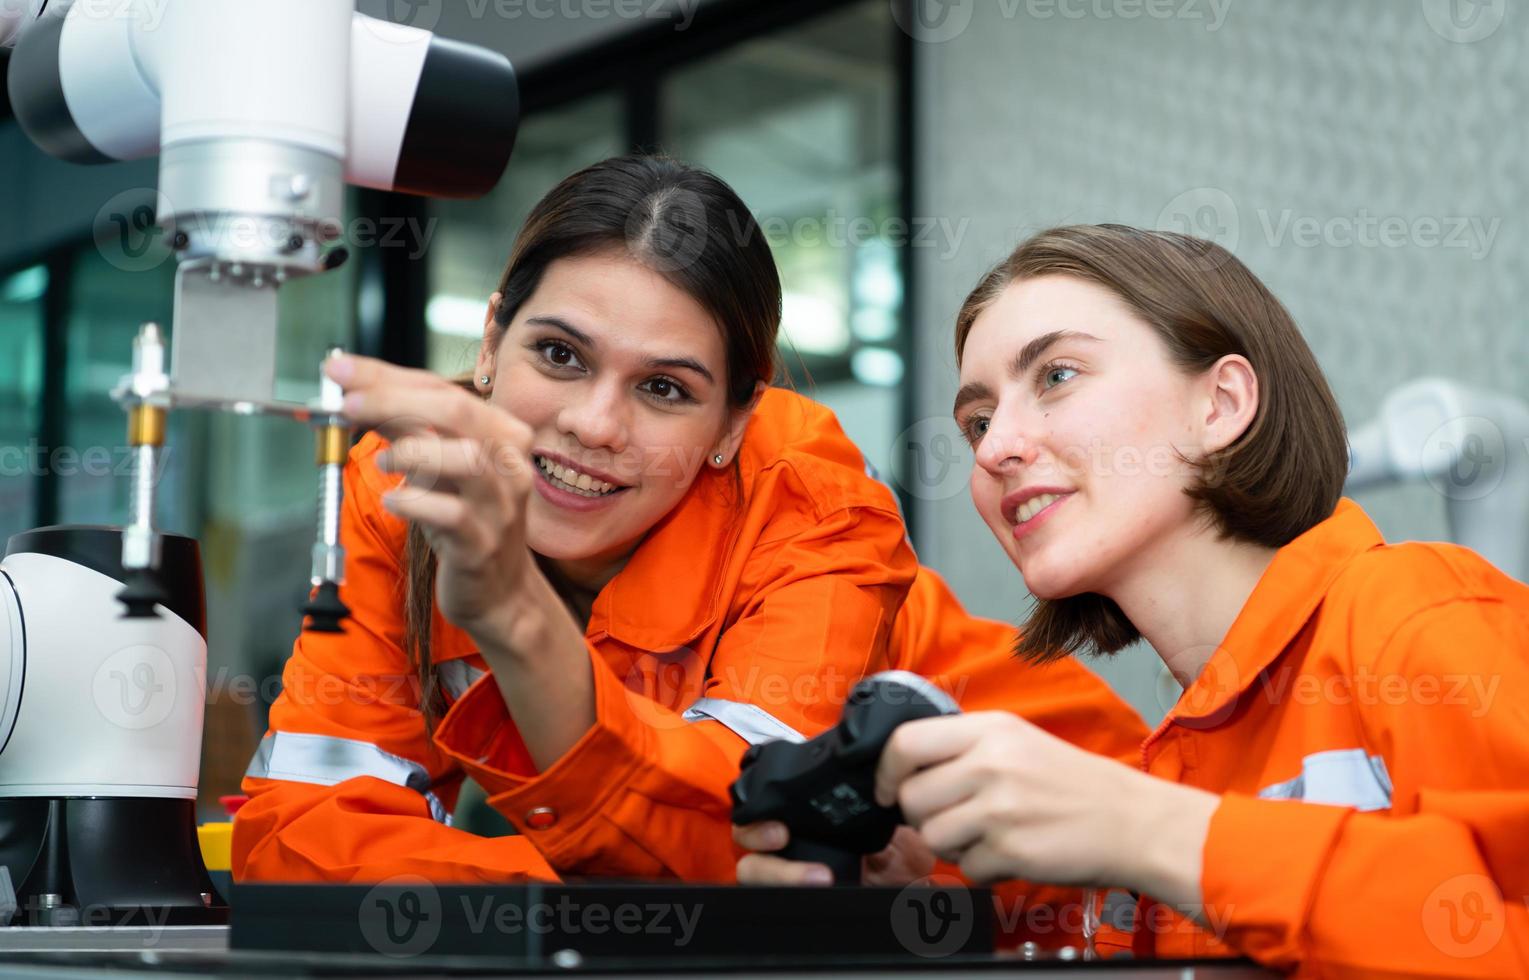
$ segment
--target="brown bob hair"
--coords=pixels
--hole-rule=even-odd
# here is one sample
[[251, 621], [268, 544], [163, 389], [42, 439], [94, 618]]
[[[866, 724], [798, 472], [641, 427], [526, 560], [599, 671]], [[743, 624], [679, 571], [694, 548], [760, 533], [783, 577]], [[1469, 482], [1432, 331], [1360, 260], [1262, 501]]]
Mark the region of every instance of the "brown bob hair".
[[[1313, 354], [1287, 310], [1238, 259], [1215, 243], [1185, 235], [1106, 224], [1057, 227], [1032, 236], [989, 272], [964, 301], [956, 321], [955, 348], [958, 367], [975, 320], [1011, 284], [1044, 276], [1069, 276], [1102, 286], [1117, 296], [1161, 339], [1171, 360], [1187, 374], [1202, 373], [1227, 354], [1246, 356], [1259, 380], [1259, 405], [1249, 428], [1225, 450], [1195, 462], [1200, 473], [1185, 491], [1224, 537], [1280, 548], [1334, 513], [1348, 469], [1346, 430], [1338, 406]], [[1141, 636], [1114, 600], [1090, 593], [1054, 600], [1038, 600], [1016, 643], [1016, 654], [1032, 662], [1046, 662], [1077, 653], [1113, 654]]]

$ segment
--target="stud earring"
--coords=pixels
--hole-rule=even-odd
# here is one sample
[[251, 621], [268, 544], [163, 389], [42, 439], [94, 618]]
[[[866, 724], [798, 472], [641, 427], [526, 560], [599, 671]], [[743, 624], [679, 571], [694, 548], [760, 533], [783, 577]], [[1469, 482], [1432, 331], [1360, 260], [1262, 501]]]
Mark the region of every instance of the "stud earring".
[[486, 375], [480, 376], [480, 383], [486, 386], [486, 385], [490, 384], [491, 380], [490, 376]]
[[718, 454], [713, 457], [713, 461], [715, 465], [719, 466], [723, 465], [724, 459], [721, 454]]

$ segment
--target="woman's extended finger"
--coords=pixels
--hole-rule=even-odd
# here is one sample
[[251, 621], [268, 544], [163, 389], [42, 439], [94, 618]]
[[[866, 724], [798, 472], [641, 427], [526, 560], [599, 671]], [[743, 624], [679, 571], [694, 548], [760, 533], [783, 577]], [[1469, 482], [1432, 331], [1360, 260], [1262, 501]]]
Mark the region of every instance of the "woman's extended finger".
[[349, 354], [324, 361], [323, 370], [328, 377], [340, 384], [345, 391], [366, 390], [378, 387], [428, 387], [447, 383], [439, 375], [426, 370], [402, 367], [377, 359], [355, 354]]
[[737, 864], [738, 882], [746, 884], [808, 885], [822, 885], [833, 884], [832, 871], [825, 865], [813, 863], [791, 861], [771, 855], [755, 853], [744, 856]]
[[460, 388], [437, 378], [434, 385], [380, 386], [347, 392], [343, 410], [345, 417], [356, 425], [374, 428], [390, 441], [429, 431], [437, 431], [444, 436], [499, 437], [512, 441], [524, 426], [502, 410], [494, 408]]

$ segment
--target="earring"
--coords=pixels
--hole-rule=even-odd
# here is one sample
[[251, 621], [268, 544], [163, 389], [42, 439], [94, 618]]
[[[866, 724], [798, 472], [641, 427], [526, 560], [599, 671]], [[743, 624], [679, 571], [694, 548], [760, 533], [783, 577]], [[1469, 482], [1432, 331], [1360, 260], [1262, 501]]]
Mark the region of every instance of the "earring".
[[718, 454], [713, 457], [713, 461], [715, 465], [719, 466], [723, 465], [724, 457], [720, 454]]
[[491, 383], [491, 379], [489, 375], [484, 375], [480, 377], [480, 383], [486, 386]]

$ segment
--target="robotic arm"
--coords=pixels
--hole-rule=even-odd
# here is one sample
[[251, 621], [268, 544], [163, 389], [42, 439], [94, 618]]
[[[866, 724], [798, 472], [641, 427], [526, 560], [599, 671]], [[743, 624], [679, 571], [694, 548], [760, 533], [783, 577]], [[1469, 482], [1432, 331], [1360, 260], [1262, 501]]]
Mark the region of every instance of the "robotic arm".
[[1426, 378], [1407, 383], [1386, 397], [1376, 418], [1350, 434], [1351, 467], [1345, 490], [1354, 492], [1389, 483], [1425, 479], [1444, 496], [1451, 537], [1479, 553], [1508, 575], [1529, 582], [1529, 405], [1508, 396], [1474, 389], [1446, 379]]
[[134, 345], [133, 370], [114, 393], [129, 415], [129, 443], [139, 458], [130, 525], [124, 533], [122, 561], [130, 579], [122, 597], [130, 616], [150, 616], [163, 595], [154, 582], [162, 539], [153, 526], [154, 472], [172, 406], [285, 415], [316, 426], [323, 483], [319, 539], [314, 548], [312, 628], [335, 630], [346, 611], [336, 596], [344, 565], [338, 536], [340, 470], [348, 441], [336, 391], [306, 407], [275, 402], [277, 291], [288, 279], [322, 273], [345, 261], [340, 239], [346, 184], [441, 197], [478, 197], [497, 184], [512, 150], [520, 112], [514, 69], [503, 55], [358, 14], [347, 0], [0, 0], [0, 47], [11, 47], [8, 83], [16, 118], [36, 146], [61, 159], [84, 164], [160, 157], [157, 220], [179, 259], [168, 372], [159, 326], [146, 323]]

